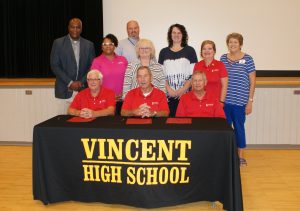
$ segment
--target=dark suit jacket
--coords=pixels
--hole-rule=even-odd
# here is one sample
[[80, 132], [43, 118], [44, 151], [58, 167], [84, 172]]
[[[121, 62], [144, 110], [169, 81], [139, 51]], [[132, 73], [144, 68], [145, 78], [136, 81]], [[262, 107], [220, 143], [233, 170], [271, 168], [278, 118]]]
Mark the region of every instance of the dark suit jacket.
[[72, 91], [68, 90], [68, 84], [72, 81], [76, 81], [76, 80], [80, 81], [83, 85], [86, 81], [86, 75], [88, 71], [95, 56], [95, 51], [93, 43], [81, 37], [80, 40], [80, 55], [78, 75], [76, 79], [77, 72], [77, 68], [76, 61], [72, 46], [70, 39], [68, 35], [57, 39], [53, 43], [50, 59], [51, 68], [56, 76], [55, 89], [55, 97], [62, 99], [69, 99], [72, 95]]

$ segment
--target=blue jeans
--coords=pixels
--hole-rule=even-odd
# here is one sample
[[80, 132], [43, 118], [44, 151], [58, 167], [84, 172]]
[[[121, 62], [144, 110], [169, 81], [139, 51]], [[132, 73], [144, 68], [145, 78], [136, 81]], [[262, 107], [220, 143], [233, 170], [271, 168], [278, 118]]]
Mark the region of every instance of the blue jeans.
[[236, 138], [236, 140], [238, 148], [245, 148], [246, 146], [245, 124], [246, 117], [245, 110], [246, 105], [242, 106], [227, 104], [225, 102], [224, 109], [227, 121], [230, 125], [234, 125], [233, 126]]

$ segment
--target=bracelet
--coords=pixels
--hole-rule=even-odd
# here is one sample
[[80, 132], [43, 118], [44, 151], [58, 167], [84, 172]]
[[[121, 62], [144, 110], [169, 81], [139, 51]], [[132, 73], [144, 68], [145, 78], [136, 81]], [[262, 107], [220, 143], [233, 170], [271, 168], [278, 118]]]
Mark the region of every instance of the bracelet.
[[223, 104], [224, 104], [224, 101], [220, 101], [222, 100], [218, 101]]
[[248, 101], [253, 102], [253, 99], [251, 98], [248, 99], [250, 100]]

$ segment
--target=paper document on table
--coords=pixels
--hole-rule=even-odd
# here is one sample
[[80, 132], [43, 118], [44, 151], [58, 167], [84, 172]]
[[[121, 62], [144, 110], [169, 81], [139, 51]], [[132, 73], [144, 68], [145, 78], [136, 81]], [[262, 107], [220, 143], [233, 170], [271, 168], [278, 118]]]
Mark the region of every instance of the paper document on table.
[[190, 118], [169, 118], [166, 120], [166, 124], [192, 124], [192, 119]]
[[152, 124], [152, 119], [150, 118], [128, 118], [126, 122], [126, 124]]
[[75, 116], [77, 117], [73, 117], [67, 120], [67, 122], [90, 122], [96, 119], [94, 118], [85, 118], [79, 117]]

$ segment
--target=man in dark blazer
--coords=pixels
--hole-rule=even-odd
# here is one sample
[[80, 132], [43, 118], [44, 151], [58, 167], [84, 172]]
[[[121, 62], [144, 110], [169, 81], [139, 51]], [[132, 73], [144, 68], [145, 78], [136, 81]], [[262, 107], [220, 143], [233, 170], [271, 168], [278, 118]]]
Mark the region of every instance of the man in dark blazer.
[[56, 39], [53, 43], [50, 59], [51, 68], [53, 72], [56, 76], [55, 89], [55, 97], [61, 99], [68, 99], [72, 97], [74, 91], [78, 91], [84, 88], [84, 85], [86, 81], [86, 75], [95, 56], [95, 51], [94, 44], [90, 41], [80, 37], [82, 30], [82, 24], [81, 20], [77, 18], [74, 18], [69, 21], [68, 30], [69, 34], [63, 37]]

